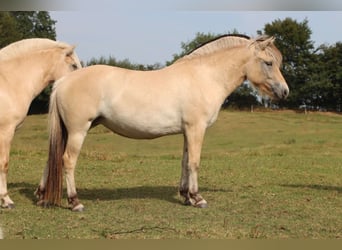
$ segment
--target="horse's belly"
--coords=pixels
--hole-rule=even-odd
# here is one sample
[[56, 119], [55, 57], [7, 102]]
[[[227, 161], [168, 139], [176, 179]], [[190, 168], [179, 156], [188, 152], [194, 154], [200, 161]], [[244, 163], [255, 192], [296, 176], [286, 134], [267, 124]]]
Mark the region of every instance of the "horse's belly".
[[173, 119], [172, 120], [168, 119], [153, 119], [149, 118], [141, 119], [136, 119], [139, 117], [115, 117], [117, 118], [105, 119], [101, 123], [108, 128], [114, 132], [120, 135], [131, 138], [138, 139], [151, 139], [163, 136], [165, 135], [181, 133], [182, 131], [180, 122]]

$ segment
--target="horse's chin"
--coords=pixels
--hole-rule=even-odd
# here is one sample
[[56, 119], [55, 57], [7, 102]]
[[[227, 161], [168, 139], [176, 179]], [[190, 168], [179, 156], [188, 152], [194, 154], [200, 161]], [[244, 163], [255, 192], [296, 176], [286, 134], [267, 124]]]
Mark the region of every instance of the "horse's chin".
[[253, 84], [258, 90], [260, 95], [263, 96], [264, 96], [272, 100], [277, 101], [282, 100], [287, 98], [289, 92], [288, 89], [284, 88], [280, 83], [277, 83], [273, 84]]
[[276, 100], [277, 98], [278, 97], [274, 95], [274, 92], [273, 92], [271, 87], [265, 84], [260, 84], [252, 82], [250, 82], [252, 87], [257, 91], [259, 96], [264, 97], [262, 98], [267, 99]]

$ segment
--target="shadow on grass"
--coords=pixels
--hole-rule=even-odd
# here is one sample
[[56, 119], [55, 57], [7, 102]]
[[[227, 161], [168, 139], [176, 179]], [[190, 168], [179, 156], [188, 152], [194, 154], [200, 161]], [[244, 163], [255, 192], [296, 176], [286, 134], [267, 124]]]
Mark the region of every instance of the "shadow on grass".
[[174, 197], [177, 193], [177, 189], [172, 186], [137, 186], [139, 187], [117, 188], [110, 189], [106, 188], [99, 188], [101, 189], [93, 188], [90, 189], [86, 188], [81, 188], [77, 189], [78, 195], [81, 200], [110, 200], [133, 199], [155, 199], [164, 200], [173, 203], [179, 203], [180, 201]]
[[342, 186], [339, 187], [337, 186], [319, 185], [317, 184], [284, 184], [279, 186], [293, 188], [310, 189], [320, 190], [333, 191], [337, 191], [338, 193], [342, 193]]
[[[137, 186], [139, 187], [115, 188], [111, 189], [107, 188], [78, 188], [77, 190], [80, 200], [91, 200], [95, 201], [108, 200], [135, 199], [153, 199], [164, 200], [173, 203], [181, 204], [183, 198], [178, 198], [178, 188], [174, 186]], [[21, 182], [17, 183], [9, 183], [8, 185], [9, 189], [18, 189], [20, 194], [25, 196], [30, 199], [35, 205], [37, 201], [34, 193], [38, 185], [34, 185], [29, 183]], [[200, 187], [200, 192], [208, 192], [212, 193], [219, 192], [232, 192], [232, 190], [210, 188], [204, 187]], [[64, 187], [63, 193], [63, 197], [66, 198], [66, 190]]]

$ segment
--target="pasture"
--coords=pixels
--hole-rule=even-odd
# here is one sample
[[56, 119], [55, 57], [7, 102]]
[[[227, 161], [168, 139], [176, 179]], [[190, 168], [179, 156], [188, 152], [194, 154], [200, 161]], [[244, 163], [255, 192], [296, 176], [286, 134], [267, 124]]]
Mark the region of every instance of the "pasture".
[[12, 210], [0, 209], [0, 226], [6, 239], [181, 239], [249, 239], [253, 238], [274, 239], [327, 239], [342, 238], [342, 115], [311, 113], [307, 115], [290, 112], [241, 112], [221, 111], [217, 122], [207, 131], [203, 145], [201, 167], [199, 173], [199, 189], [209, 205], [205, 210], [182, 205], [182, 199], [178, 193], [183, 136], [170, 136], [152, 140], [132, 140], [118, 136], [101, 126], [91, 130], [86, 139], [76, 169], [76, 181], [79, 197], [85, 206], [85, 212], [74, 213], [67, 209], [66, 192], [64, 192], [63, 207], [46, 209], [35, 206], [36, 199], [33, 194], [38, 185], [47, 157], [47, 115], [28, 116], [23, 126], [16, 134], [12, 145], [8, 181], [9, 192], [17, 207]]

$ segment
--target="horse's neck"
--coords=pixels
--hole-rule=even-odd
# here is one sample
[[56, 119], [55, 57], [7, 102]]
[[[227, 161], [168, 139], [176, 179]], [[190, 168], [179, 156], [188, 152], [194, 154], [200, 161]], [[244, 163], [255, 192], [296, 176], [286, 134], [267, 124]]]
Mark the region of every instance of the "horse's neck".
[[51, 76], [52, 67], [54, 67], [54, 61], [48, 53], [36, 53], [31, 56], [25, 56], [20, 59], [20, 63], [18, 64], [20, 68], [16, 68], [13, 72], [21, 72], [17, 76], [17, 80], [15, 84], [18, 84], [22, 90], [25, 90], [27, 94], [28, 94], [34, 98], [48, 85], [51, 80]]
[[211, 83], [207, 83], [213, 87], [215, 86], [222, 91], [222, 95], [224, 99], [228, 96], [237, 88], [242, 84], [246, 77], [244, 69], [248, 59], [250, 55], [243, 47], [229, 50], [218, 52], [208, 55], [201, 59], [201, 63], [205, 67], [209, 69], [207, 72], [210, 72], [212, 81]]

